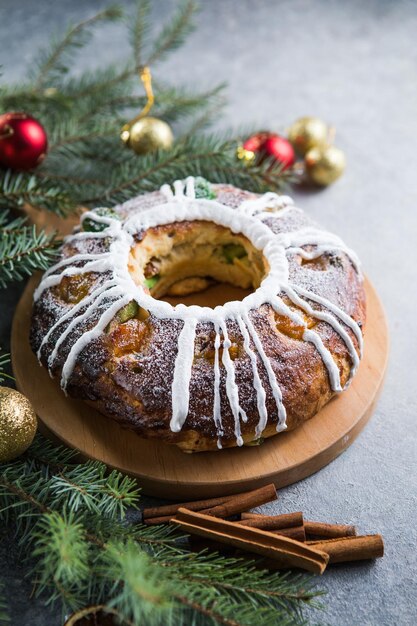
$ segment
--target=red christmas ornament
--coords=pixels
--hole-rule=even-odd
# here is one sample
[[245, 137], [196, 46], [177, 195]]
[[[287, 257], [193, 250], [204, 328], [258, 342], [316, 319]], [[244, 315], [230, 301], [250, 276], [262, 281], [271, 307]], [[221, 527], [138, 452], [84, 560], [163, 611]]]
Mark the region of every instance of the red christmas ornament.
[[294, 164], [295, 160], [295, 153], [293, 147], [289, 141], [283, 137], [274, 134], [269, 136], [263, 144], [263, 151], [267, 156], [271, 156], [281, 163], [282, 163], [285, 169]]
[[273, 133], [266, 131], [262, 131], [248, 138], [239, 149], [237, 153], [238, 157], [250, 163], [257, 158], [258, 162], [262, 162], [266, 157], [272, 157], [277, 161], [283, 164], [284, 169], [294, 164], [295, 160], [295, 152], [290, 142], [285, 138]]
[[29, 170], [38, 166], [45, 157], [47, 150], [47, 136], [45, 131], [41, 124], [34, 118], [24, 113], [10, 112], [0, 116], [0, 165], [6, 168], [17, 170]]
[[270, 132], [262, 131], [248, 138], [243, 144], [243, 149], [254, 153], [258, 153], [262, 151], [264, 145], [266, 140], [270, 137]]

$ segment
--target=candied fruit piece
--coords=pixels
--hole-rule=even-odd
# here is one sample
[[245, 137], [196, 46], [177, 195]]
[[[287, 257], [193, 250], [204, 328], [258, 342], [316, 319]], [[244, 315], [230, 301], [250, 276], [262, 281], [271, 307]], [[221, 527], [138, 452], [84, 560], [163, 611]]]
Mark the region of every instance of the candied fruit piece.
[[[97, 221], [92, 218], [87, 218], [83, 220], [82, 225], [83, 230], [89, 232], [100, 232], [107, 228], [108, 224], [103, 222]], [[120, 220], [120, 216], [111, 208], [100, 208], [93, 211], [96, 215], [106, 217], [117, 220]]]
[[92, 282], [91, 273], [82, 274], [69, 276], [64, 276], [56, 289], [56, 292], [59, 298], [69, 304], [77, 304], [88, 295]]
[[[299, 325], [294, 322], [287, 316], [276, 313], [275, 316], [276, 327], [280, 332], [293, 339], [302, 340], [305, 329], [305, 326]], [[317, 322], [315, 319], [308, 316], [304, 314], [303, 317], [306, 324], [309, 329], [315, 326]]]
[[133, 352], [140, 352], [142, 344], [147, 332], [147, 324], [137, 319], [131, 319], [126, 322], [117, 326], [109, 335], [109, 339], [114, 348], [114, 353], [116, 357]]
[[200, 177], [196, 177], [194, 182], [195, 198], [201, 198], [212, 199], [216, 198], [216, 194], [210, 182], [205, 179], [206, 178]]
[[232, 264], [235, 258], [240, 259], [248, 255], [244, 247], [240, 244], [229, 243], [222, 247], [222, 252], [228, 264]]
[[160, 278], [160, 276], [158, 275], [156, 275], [149, 278], [147, 278], [144, 280], [144, 284], [148, 289], [152, 289], [158, 282]]
[[119, 311], [117, 315], [118, 319], [120, 323], [124, 323], [133, 318], [137, 315], [139, 308], [137, 302], [134, 300], [132, 300]]

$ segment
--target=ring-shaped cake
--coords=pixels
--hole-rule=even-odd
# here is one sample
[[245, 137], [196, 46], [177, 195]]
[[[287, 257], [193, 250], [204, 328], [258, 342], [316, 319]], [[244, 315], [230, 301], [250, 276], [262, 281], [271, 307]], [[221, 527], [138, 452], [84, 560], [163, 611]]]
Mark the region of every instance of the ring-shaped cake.
[[[295, 427], [314, 415], [331, 397], [345, 389], [358, 368], [362, 349], [362, 331], [365, 320], [365, 294], [357, 256], [337, 237], [317, 227], [288, 197], [270, 193], [260, 196], [226, 185], [211, 185], [202, 179], [188, 178], [110, 209], [97, 209], [83, 214], [79, 228], [65, 240], [59, 261], [46, 272], [34, 296], [31, 338], [32, 348], [53, 376], [60, 376], [63, 391], [86, 400], [106, 415], [146, 437], [156, 437], [190, 452], [259, 443], [266, 437]], [[167, 295], [185, 295], [205, 288], [215, 280], [254, 290], [240, 301], [230, 301], [215, 307], [179, 304], [174, 306], [161, 298]]]

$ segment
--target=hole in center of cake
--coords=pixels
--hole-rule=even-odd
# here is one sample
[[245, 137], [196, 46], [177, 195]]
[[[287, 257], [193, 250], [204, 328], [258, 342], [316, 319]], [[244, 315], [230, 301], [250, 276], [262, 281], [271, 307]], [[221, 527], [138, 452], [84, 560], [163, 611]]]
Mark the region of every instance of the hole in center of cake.
[[174, 305], [181, 303], [189, 305], [216, 306], [232, 300], [240, 300], [258, 288], [269, 269], [267, 261], [261, 252], [242, 233], [233, 233], [229, 228], [210, 222], [197, 220], [181, 222], [149, 228], [140, 241], [131, 248], [129, 260], [129, 270], [136, 284], [144, 286], [156, 299], [163, 299]]

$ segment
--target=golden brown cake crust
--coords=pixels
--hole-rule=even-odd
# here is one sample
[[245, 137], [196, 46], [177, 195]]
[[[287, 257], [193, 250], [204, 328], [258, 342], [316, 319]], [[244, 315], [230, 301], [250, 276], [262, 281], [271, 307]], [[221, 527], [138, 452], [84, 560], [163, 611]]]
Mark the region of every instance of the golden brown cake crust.
[[[67, 386], [69, 395], [85, 400], [101, 412], [146, 438], [154, 437], [189, 451], [217, 450], [218, 432], [213, 418], [214, 384], [213, 354], [214, 338], [213, 324], [199, 323], [196, 329], [195, 349], [190, 387], [188, 416], [180, 432], [173, 432], [170, 427], [172, 411], [171, 390], [179, 336], [184, 322], [178, 319], [160, 319], [151, 314], [145, 319], [135, 317], [122, 322], [115, 319], [102, 334], [86, 345], [79, 356]], [[293, 429], [314, 415], [333, 395], [328, 372], [322, 358], [313, 343], [303, 340], [299, 328], [277, 314], [268, 303], [251, 312], [251, 320], [261, 340], [282, 393], [287, 415], [287, 429]], [[341, 251], [324, 252], [317, 260], [305, 261], [297, 253], [288, 256], [290, 277], [293, 284], [305, 288], [338, 306], [363, 329], [366, 313], [365, 294], [362, 280], [347, 254]], [[57, 328], [41, 348], [42, 340], [53, 325], [86, 297], [92, 287], [96, 286], [107, 277], [93, 271], [87, 274], [64, 277], [59, 285], [46, 289], [34, 305], [30, 343], [34, 351], [40, 350], [40, 360], [46, 366], [59, 336], [70, 322], [71, 317]], [[249, 419], [241, 424], [242, 436], [245, 443], [253, 442], [259, 418], [251, 361], [243, 348], [243, 337], [235, 321], [227, 321], [227, 330], [234, 349], [233, 356], [240, 403]], [[348, 381], [353, 361], [345, 342], [329, 323], [304, 314], [308, 325], [316, 331], [338, 366], [342, 387]], [[235, 422], [227, 395], [225, 369], [220, 367], [220, 403], [223, 428], [222, 447], [236, 446]], [[294, 231], [310, 226], [313, 222], [300, 210], [295, 208], [279, 219], [272, 215], [264, 221], [275, 233]], [[268, 420], [262, 437], [276, 435], [277, 407], [264, 365], [258, 357], [258, 371], [266, 396]], [[108, 244], [105, 239], [96, 237], [91, 232], [91, 237], [65, 243], [61, 258], [68, 258], [78, 254], [103, 252]], [[94, 316], [89, 320], [89, 327], [75, 325], [57, 352], [51, 371], [59, 377], [73, 343], [94, 324]], [[235, 209], [242, 201], [258, 196], [226, 185], [215, 185], [217, 201]], [[159, 191], [138, 198], [135, 203], [148, 207], [167, 201]], [[191, 221], [154, 228], [161, 236], [174, 226], [179, 234], [195, 227]], [[349, 326], [342, 324], [358, 352], [357, 339]], [[121, 218], [129, 214], [128, 204], [121, 207]], [[308, 303], [318, 311], [327, 310], [315, 302]], [[147, 235], [142, 231], [135, 239], [139, 242]], [[82, 266], [82, 261], [75, 261], [74, 265]]]

